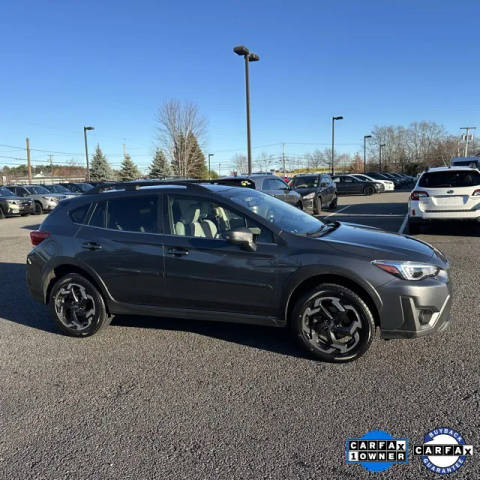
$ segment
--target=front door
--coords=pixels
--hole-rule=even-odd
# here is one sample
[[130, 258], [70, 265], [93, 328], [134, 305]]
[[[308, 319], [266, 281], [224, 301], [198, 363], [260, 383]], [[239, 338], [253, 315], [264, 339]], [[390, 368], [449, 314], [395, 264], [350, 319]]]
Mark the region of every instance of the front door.
[[[277, 315], [279, 306], [276, 296], [283, 279], [279, 272], [279, 254], [285, 248], [275, 244], [272, 232], [250, 218], [214, 201], [198, 196], [177, 194], [169, 195], [165, 213], [166, 222], [170, 235], [165, 236], [165, 267], [168, 296], [168, 302], [165, 306], [183, 309], [221, 311], [254, 315]], [[225, 238], [225, 232], [240, 227], [250, 228], [257, 238], [257, 252], [247, 251], [236, 245], [229, 243]]]

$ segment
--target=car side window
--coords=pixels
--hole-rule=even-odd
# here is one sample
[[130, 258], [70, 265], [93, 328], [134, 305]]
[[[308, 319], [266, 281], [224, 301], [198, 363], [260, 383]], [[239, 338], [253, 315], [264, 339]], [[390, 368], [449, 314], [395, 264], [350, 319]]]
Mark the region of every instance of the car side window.
[[153, 233], [158, 233], [158, 228], [157, 215], [158, 199], [157, 195], [134, 195], [109, 200], [107, 206], [106, 224], [108, 229], [132, 232]]
[[225, 239], [228, 231], [241, 227], [250, 229], [255, 236], [257, 241], [261, 242], [272, 243], [274, 241], [272, 232], [262, 225], [250, 218], [214, 202], [199, 197], [177, 196], [169, 196], [168, 203], [169, 227], [170, 234], [174, 235], [216, 239]]
[[354, 181], [352, 177], [342, 177], [342, 181], [346, 183], [354, 183]]
[[69, 212], [69, 215], [72, 221], [72, 222], [76, 223], [81, 224], [85, 223], [85, 218], [90, 206], [90, 204], [86, 204], [74, 209]]
[[105, 220], [106, 206], [106, 202], [99, 202], [96, 206], [93, 214], [90, 220], [89, 225], [101, 228], [105, 228]]
[[281, 190], [289, 187], [284, 183], [284, 182], [278, 179], [274, 178], [266, 178], [265, 180], [264, 178], [262, 189], [265, 190]]
[[340, 177], [334, 177], [333, 180], [334, 183], [340, 183], [341, 180]]

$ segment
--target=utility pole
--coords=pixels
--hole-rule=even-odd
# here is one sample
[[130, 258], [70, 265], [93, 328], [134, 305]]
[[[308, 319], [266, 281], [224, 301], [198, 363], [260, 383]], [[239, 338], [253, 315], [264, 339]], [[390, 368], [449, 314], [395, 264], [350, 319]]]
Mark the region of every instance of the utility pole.
[[285, 177], [286, 173], [286, 169], [285, 154], [285, 143], [282, 143], [282, 162], [283, 174]]
[[[475, 127], [470, 126], [468, 127], [463, 127], [459, 128], [462, 130], [466, 130], [466, 132], [464, 135], [464, 137], [466, 141], [465, 148], [465, 152], [464, 156], [466, 157], [468, 156], [468, 152], [469, 136], [470, 138], [469, 132], [470, 130], [474, 130], [477, 128]], [[473, 133], [472, 135], [472, 140], [473, 138]]]
[[51, 154], [49, 154], [49, 158], [50, 172], [50, 178], [51, 176], [50, 180], [52, 181], [53, 175], [53, 159], [52, 161], [53, 155]]
[[218, 166], [218, 175], [221, 176], [220, 169], [221, 171], [221, 164], [219, 161]]
[[366, 141], [368, 138], [372, 138], [372, 135], [365, 135], [364, 138], [364, 160], [364, 164], [363, 173], [366, 174]]
[[28, 181], [30, 185], [32, 181], [31, 161], [30, 152], [30, 144], [28, 136], [26, 139], [26, 145], [27, 159], [28, 177]]

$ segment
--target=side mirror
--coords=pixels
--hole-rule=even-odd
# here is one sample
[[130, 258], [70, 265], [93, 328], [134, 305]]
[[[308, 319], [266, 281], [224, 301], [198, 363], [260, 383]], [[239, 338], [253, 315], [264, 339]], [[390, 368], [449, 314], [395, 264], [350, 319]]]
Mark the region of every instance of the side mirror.
[[254, 235], [248, 228], [242, 227], [226, 232], [226, 240], [230, 243], [237, 245], [249, 251], [256, 251], [257, 247], [254, 240]]

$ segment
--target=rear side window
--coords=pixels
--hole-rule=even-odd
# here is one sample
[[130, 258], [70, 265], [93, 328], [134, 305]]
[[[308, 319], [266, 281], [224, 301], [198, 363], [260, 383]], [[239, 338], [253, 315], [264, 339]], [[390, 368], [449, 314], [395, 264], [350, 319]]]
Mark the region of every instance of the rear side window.
[[136, 196], [124, 197], [108, 201], [107, 216], [107, 228], [117, 230], [133, 232], [154, 233], [158, 233], [157, 222], [157, 215], [158, 195], [144, 195], [140, 196]]
[[480, 174], [476, 171], [453, 171], [430, 172], [424, 173], [420, 179], [419, 184], [420, 187], [429, 188], [468, 187], [480, 185]]
[[89, 225], [92, 226], [103, 228], [105, 228], [105, 220], [106, 206], [106, 202], [99, 202], [96, 206], [95, 210], [91, 219]]
[[72, 222], [76, 223], [81, 224], [85, 223], [85, 218], [90, 206], [90, 204], [86, 204], [70, 211], [69, 213], [70, 219], [71, 217]]
[[289, 187], [282, 180], [275, 178], [266, 178], [265, 180], [264, 178], [262, 189], [267, 190], [281, 190]]

